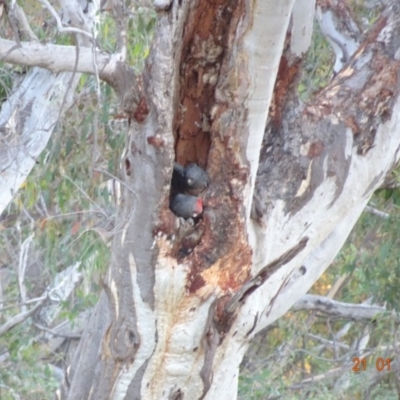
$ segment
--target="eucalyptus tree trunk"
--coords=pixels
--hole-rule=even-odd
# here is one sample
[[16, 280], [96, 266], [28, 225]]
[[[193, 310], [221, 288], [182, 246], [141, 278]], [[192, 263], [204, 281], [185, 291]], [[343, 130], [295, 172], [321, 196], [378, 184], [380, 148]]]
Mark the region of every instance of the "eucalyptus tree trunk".
[[[311, 104], [304, 105], [299, 101], [296, 90], [303, 54], [308, 45], [313, 9], [307, 2], [275, 1], [183, 2], [159, 13], [155, 40], [144, 78], [148, 115], [138, 121], [132, 118], [130, 141], [123, 162], [126, 182], [133, 191], [125, 190], [118, 225], [120, 229], [114, 243], [112, 264], [106, 279], [106, 288], [68, 373], [63, 393], [65, 398], [194, 399], [232, 399], [236, 397], [239, 365], [249, 342], [255, 333], [281, 316], [305, 293], [331, 263], [372, 194], [399, 158], [400, 130], [397, 122], [399, 11], [395, 6], [380, 19], [352, 60]], [[188, 250], [176, 217], [167, 209], [173, 161], [185, 164], [193, 161], [206, 168], [211, 178], [211, 184], [205, 196], [205, 209], [202, 219], [194, 228], [200, 238], [193, 249]], [[266, 116], [275, 84], [275, 92], [268, 125]]]
[[[239, 366], [251, 338], [286, 312], [312, 285], [331, 263], [372, 194], [398, 160], [400, 144], [399, 110], [400, 8], [395, 2], [378, 20], [352, 57], [327, 87], [308, 104], [300, 102], [296, 89], [312, 31], [314, 4], [306, 0], [260, 1], [240, 0], [198, 1], [176, 0], [170, 2], [154, 1], [158, 14], [154, 42], [143, 76], [135, 78], [123, 57], [108, 57], [98, 52], [98, 75], [116, 89], [130, 118], [129, 139], [122, 160], [124, 183], [110, 265], [101, 297], [66, 375], [59, 396], [66, 399], [236, 399]], [[189, 228], [169, 210], [170, 184], [174, 160], [185, 165], [193, 161], [207, 170], [212, 181], [204, 197], [205, 208], [202, 218]], [[76, 71], [91, 72], [89, 64], [82, 61]], [[116, 16], [121, 2], [110, 1]], [[15, 51], [11, 62], [22, 62]], [[23, 52], [32, 47], [22, 45]], [[56, 68], [52, 62], [46, 68]], [[326, 4], [319, 9], [326, 12]]]

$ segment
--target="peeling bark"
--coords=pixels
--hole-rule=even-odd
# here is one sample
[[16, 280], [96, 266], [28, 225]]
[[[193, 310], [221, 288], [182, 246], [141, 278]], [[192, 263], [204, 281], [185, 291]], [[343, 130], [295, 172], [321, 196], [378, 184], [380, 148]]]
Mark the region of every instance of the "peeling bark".
[[344, 0], [318, 0], [316, 16], [322, 31], [334, 50], [336, 58], [334, 68], [335, 73], [339, 72], [342, 68], [350, 59], [360, 45], [361, 35], [361, 31], [356, 22], [349, 7]]
[[[62, 112], [72, 104], [73, 95], [80, 76], [73, 68], [65, 69], [73, 72], [63, 72], [56, 74], [40, 68], [41, 62], [30, 64], [29, 59], [24, 57], [23, 44], [15, 42], [13, 47], [9, 41], [0, 39], [0, 49], [2, 53], [2, 58], [12, 63], [18, 61], [13, 59], [16, 54], [20, 55], [19, 64], [38, 65], [29, 71], [20, 86], [3, 104], [0, 114], [0, 135], [1, 139], [0, 146], [0, 214], [16, 194], [35, 164], [37, 158], [45, 147]], [[95, 4], [87, 5], [82, 3], [85, 9], [84, 18], [94, 21], [97, 9]], [[83, 46], [87, 45], [87, 41], [79, 38], [79, 43]], [[71, 60], [75, 60], [76, 48], [70, 47], [74, 54]], [[30, 46], [34, 48], [38, 44], [34, 42]], [[79, 12], [75, 8], [75, 13]]]
[[[249, 2], [234, 0], [229, 2], [173, 3], [168, 12], [159, 13], [155, 44], [143, 79], [149, 102], [149, 115], [141, 124], [132, 121], [130, 144], [124, 157], [126, 182], [138, 196], [131, 198], [127, 191], [124, 195], [125, 202], [119, 218], [124, 226], [115, 241], [112, 264], [106, 282], [106, 291], [93, 318], [100, 318], [103, 309], [109, 320], [99, 333], [103, 357], [99, 358], [99, 343], [83, 338], [63, 389], [64, 398], [215, 398], [214, 390], [221, 394], [215, 375], [217, 371], [215, 360], [221, 357], [221, 346], [235, 318], [234, 313], [225, 313], [224, 304], [250, 277], [252, 250], [247, 240], [246, 226], [250, 213], [251, 197], [268, 107], [275, 77], [265, 80], [262, 73], [265, 66], [277, 70], [293, 1], [283, 2], [271, 17], [271, 26], [264, 24], [268, 4], [259, 4], [254, 8]], [[168, 209], [169, 187], [174, 160], [184, 165], [193, 161], [206, 168], [212, 181], [204, 197], [205, 210], [195, 229], [202, 231], [200, 243], [188, 254], [180, 250], [185, 238], [179, 238], [176, 218]], [[79, 361], [82, 357], [96, 364], [96, 371], [82, 373]], [[267, 45], [253, 58], [253, 49], [263, 29]], [[255, 80], [249, 78], [251, 63], [259, 73]], [[225, 395], [233, 399], [237, 385], [231, 385]], [[250, 105], [256, 103], [265, 105], [254, 110]], [[233, 364], [238, 370], [240, 355]], [[250, 89], [255, 97], [248, 95]], [[198, 24], [200, 18], [205, 24]]]
[[[290, 34], [285, 38], [288, 26], [275, 27], [277, 53], [285, 49], [282, 58], [270, 47], [265, 53], [277, 74], [271, 118], [263, 136], [266, 109], [252, 115], [261, 86], [264, 94], [263, 104], [267, 106], [271, 97], [273, 80], [261, 82], [253, 71], [262, 71], [262, 57], [253, 56], [254, 34], [265, 21], [267, 5], [258, 3], [255, 10], [245, 1], [230, 1], [222, 16], [219, 2], [200, 1], [195, 4], [172, 5], [167, 14], [160, 14], [157, 38], [171, 38], [169, 43], [156, 43], [148, 72], [154, 74], [157, 60], [163, 59], [164, 77], [145, 80], [151, 102], [149, 115], [142, 125], [134, 124], [130, 147], [126, 155], [127, 181], [139, 197], [131, 201], [127, 192], [122, 219], [127, 222], [114, 250], [114, 259], [107, 282], [107, 295], [99, 306], [110, 311], [109, 327], [102, 340], [103, 360], [96, 358], [96, 346], [83, 339], [72, 369], [72, 387], [65, 387], [65, 398], [187, 398], [235, 398], [239, 365], [248, 343], [254, 334], [280, 316], [312, 285], [333, 259], [372, 193], [398, 158], [400, 132], [392, 117], [398, 108], [396, 71], [400, 68], [395, 57], [398, 11], [382, 17], [348, 65], [312, 103], [303, 105], [296, 95], [297, 80], [302, 64], [302, 44], [292, 42]], [[174, 160], [184, 165], [193, 161], [207, 169], [211, 183], [204, 197], [205, 212], [195, 228], [201, 231], [199, 243], [190, 254], [180, 251], [183, 239], [177, 232], [176, 218], [168, 210], [168, 187]], [[97, 360], [98, 370], [83, 391], [78, 360], [89, 356]], [[389, 28], [392, 39], [384, 45], [379, 39], [382, 31]], [[287, 1], [282, 7], [280, 20], [289, 15], [293, 4]], [[174, 59], [166, 56], [172, 42], [181, 44], [173, 51]], [[143, 182], [137, 175], [139, 170], [150, 178]], [[249, 216], [254, 187], [253, 220]], [[170, 128], [174, 132], [173, 141], [167, 132]], [[157, 210], [151, 219], [147, 210]], [[156, 93], [168, 94], [161, 100]], [[257, 181], [253, 180], [258, 165]], [[110, 379], [116, 382], [111, 390]], [[365, 168], [369, 162], [376, 167]], [[201, 18], [205, 24], [195, 24]]]
[[[255, 231], [259, 240], [255, 270], [261, 268], [266, 259], [276, 258], [276, 250], [268, 243], [282, 243], [285, 249], [306, 235], [309, 239], [307, 249], [315, 250], [303, 252], [302, 257], [297, 259], [297, 265], [304, 265], [307, 271], [296, 283], [292, 278], [285, 297], [281, 292], [276, 308], [283, 307], [277, 316], [288, 309], [284, 305], [285, 301], [297, 300], [298, 288], [309, 282], [309, 288], [314, 281], [314, 276], [307, 276], [310, 272], [314, 274], [317, 262], [319, 273], [326, 268], [349, 233], [355, 221], [375, 189], [380, 185], [386, 175], [399, 159], [399, 132], [395, 115], [399, 106], [397, 72], [400, 66], [398, 59], [398, 32], [399, 10], [394, 6], [379, 19], [349, 63], [316, 98], [310, 105], [288, 102], [282, 110], [282, 126], [271, 123], [266, 133], [262, 151], [255, 200], [257, 221]], [[275, 278], [280, 282], [293, 274], [296, 268], [294, 264], [285, 271], [281, 269]], [[270, 315], [260, 322], [260, 327], [271, 322]]]

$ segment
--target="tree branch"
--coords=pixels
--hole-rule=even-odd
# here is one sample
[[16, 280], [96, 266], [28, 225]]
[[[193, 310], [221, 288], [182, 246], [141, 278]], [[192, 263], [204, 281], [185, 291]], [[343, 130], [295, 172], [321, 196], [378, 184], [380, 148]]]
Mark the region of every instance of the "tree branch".
[[[49, 11], [55, 20], [57, 24], [57, 29], [58, 29], [60, 33], [69, 33], [80, 34], [86, 37], [94, 42], [96, 40], [95, 39], [92, 34], [84, 30], [78, 28], [72, 27], [64, 27], [60, 18], [58, 14], [52, 6], [47, 0], [39, 0]], [[82, 20], [84, 20], [83, 17]]]
[[110, 0], [109, 5], [111, 6], [113, 18], [116, 24], [117, 30], [117, 41], [118, 53], [121, 54], [121, 58], [125, 61], [127, 52], [127, 39], [126, 20], [124, 10], [124, 3], [117, 0]]
[[334, 50], [336, 58], [334, 68], [335, 73], [337, 73], [351, 57], [358, 48], [360, 43], [361, 32], [352, 16], [351, 11], [344, 0], [336, 0], [328, 2], [328, 6], [325, 2], [319, 1], [317, 3], [317, 9], [316, 16], [322, 32]]
[[377, 314], [387, 311], [384, 307], [374, 305], [360, 304], [350, 304], [337, 301], [322, 296], [306, 294], [293, 305], [293, 310], [297, 311], [302, 310], [314, 310], [321, 311], [332, 316], [337, 316], [345, 318], [349, 318], [354, 320], [373, 319]]
[[370, 213], [371, 214], [375, 215], [383, 219], [388, 219], [390, 218], [390, 214], [379, 210], [371, 206], [366, 206], [365, 209], [365, 211]]
[[27, 19], [25, 14], [23, 10], [19, 5], [15, 3], [13, 6], [13, 12], [19, 28], [23, 33], [25, 36], [31, 40], [38, 41], [38, 39], [36, 35], [32, 30]]
[[17, 325], [23, 322], [32, 315], [39, 309], [40, 309], [46, 300], [47, 299], [47, 295], [42, 297], [42, 298], [34, 307], [27, 311], [19, 314], [8, 320], [4, 325], [0, 326], [0, 336], [1, 336], [10, 330]]
[[26, 287], [24, 283], [27, 262], [29, 249], [31, 242], [34, 236], [30, 235], [27, 239], [25, 239], [21, 246], [18, 268], [18, 282], [22, 304], [21, 305], [21, 312], [25, 313], [27, 310], [25, 304], [27, 300]]
[[[65, 71], [74, 71], [76, 55], [76, 50], [74, 46], [57, 45], [49, 44], [42, 44], [34, 42], [22, 42], [20, 47], [13, 41], [5, 39], [0, 39], [0, 58], [6, 62], [19, 65], [38, 66], [49, 70], [55, 73]], [[93, 61], [93, 49], [80, 47], [80, 54], [77, 66], [77, 72], [95, 74], [95, 67]], [[97, 63], [100, 73], [100, 78], [105, 79], [103, 70], [107, 67], [109, 69], [113, 59], [112, 55], [96, 51], [96, 57]], [[112, 70], [107, 70], [107, 77], [111, 74]]]
[[87, 47], [79, 46], [79, 56], [77, 56], [76, 47], [70, 46], [47, 44], [44, 45], [36, 42], [21, 42], [17, 44], [16, 42], [0, 38], [0, 60], [13, 64], [42, 67], [54, 73], [63, 72], [88, 73], [94, 75], [107, 83], [114, 88], [122, 103], [122, 107], [127, 113], [134, 112], [139, 101], [142, 95], [137, 90], [135, 84], [136, 76], [132, 68], [123, 62], [123, 55], [119, 54], [106, 54]]

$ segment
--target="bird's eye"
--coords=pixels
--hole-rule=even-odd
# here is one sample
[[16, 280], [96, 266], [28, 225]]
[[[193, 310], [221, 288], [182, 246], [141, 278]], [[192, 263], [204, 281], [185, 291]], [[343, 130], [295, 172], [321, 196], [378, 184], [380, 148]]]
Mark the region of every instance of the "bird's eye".
[[190, 185], [192, 185], [193, 181], [191, 178], [188, 178], [187, 180], [187, 184]]

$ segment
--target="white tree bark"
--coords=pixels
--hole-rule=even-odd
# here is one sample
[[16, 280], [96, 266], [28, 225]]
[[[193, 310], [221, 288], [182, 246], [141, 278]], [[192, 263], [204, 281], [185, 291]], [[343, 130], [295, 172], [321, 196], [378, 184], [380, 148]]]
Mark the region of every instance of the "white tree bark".
[[6, 55], [8, 63], [31, 66], [40, 66], [54, 73], [65, 72], [65, 71], [94, 74], [96, 73], [96, 66], [99, 71], [103, 71], [110, 62], [111, 55], [97, 51], [93, 54], [93, 49], [84, 47], [79, 49], [79, 55], [73, 46], [54, 45], [49, 43], [43, 44], [36, 42], [21, 42], [19, 47], [14, 41], [4, 39], [0, 39], [0, 54]]
[[77, 74], [71, 83], [71, 73], [62, 73], [55, 75], [46, 70], [36, 67], [29, 72], [18, 90], [11, 95], [3, 105], [0, 115], [0, 123], [3, 128], [3, 138], [0, 150], [0, 161], [2, 168], [0, 174], [0, 185], [2, 189], [0, 193], [0, 212], [4, 209], [15, 195], [36, 163], [36, 159], [46, 146], [60, 115], [60, 108], [64, 98], [64, 94], [68, 91], [65, 104], [67, 106], [71, 104], [73, 92], [79, 77]]
[[[80, 74], [68, 72], [58, 72], [63, 69], [57, 67], [59, 61], [68, 55], [57, 51], [63, 48], [56, 46], [58, 50], [50, 54], [46, 50], [54, 51], [51, 45], [46, 46], [33, 42], [26, 45], [14, 43], [0, 38], [0, 52], [3, 58], [12, 63], [41, 66], [48, 67], [53, 66], [52, 70], [60, 73], [52, 73], [47, 70], [36, 67], [30, 70], [20, 86], [3, 104], [0, 114], [0, 125], [2, 129], [2, 138], [0, 148], [0, 188], [0, 213], [2, 212], [17, 192], [36, 163], [37, 158], [46, 146], [56, 124], [59, 120], [61, 113], [69, 107], [72, 103], [73, 96]], [[96, 7], [97, 2], [90, 3], [86, 9], [86, 17], [94, 24], [94, 17], [98, 11]], [[75, 48], [71, 47], [68, 56], [69, 63], [65, 60], [61, 63], [70, 65], [65, 70], [72, 71], [76, 53]], [[49, 64], [43, 61], [46, 54], [50, 60]], [[73, 3], [79, 8], [78, 2]]]
[[371, 319], [375, 318], [378, 314], [386, 312], [386, 308], [381, 306], [363, 303], [364, 304], [352, 304], [336, 301], [324, 296], [312, 295], [308, 294], [303, 296], [300, 300], [295, 303], [292, 310], [296, 311], [303, 310], [307, 310], [320, 311], [330, 316], [337, 316], [342, 318], [354, 320]]
[[359, 29], [353, 18], [350, 10], [347, 4], [342, 0], [334, 0], [327, 3], [322, 1], [318, 2], [317, 10], [316, 14], [321, 30], [329, 42], [333, 49], [336, 57], [334, 67], [334, 72], [336, 73], [340, 71], [359, 47], [361, 34]]

